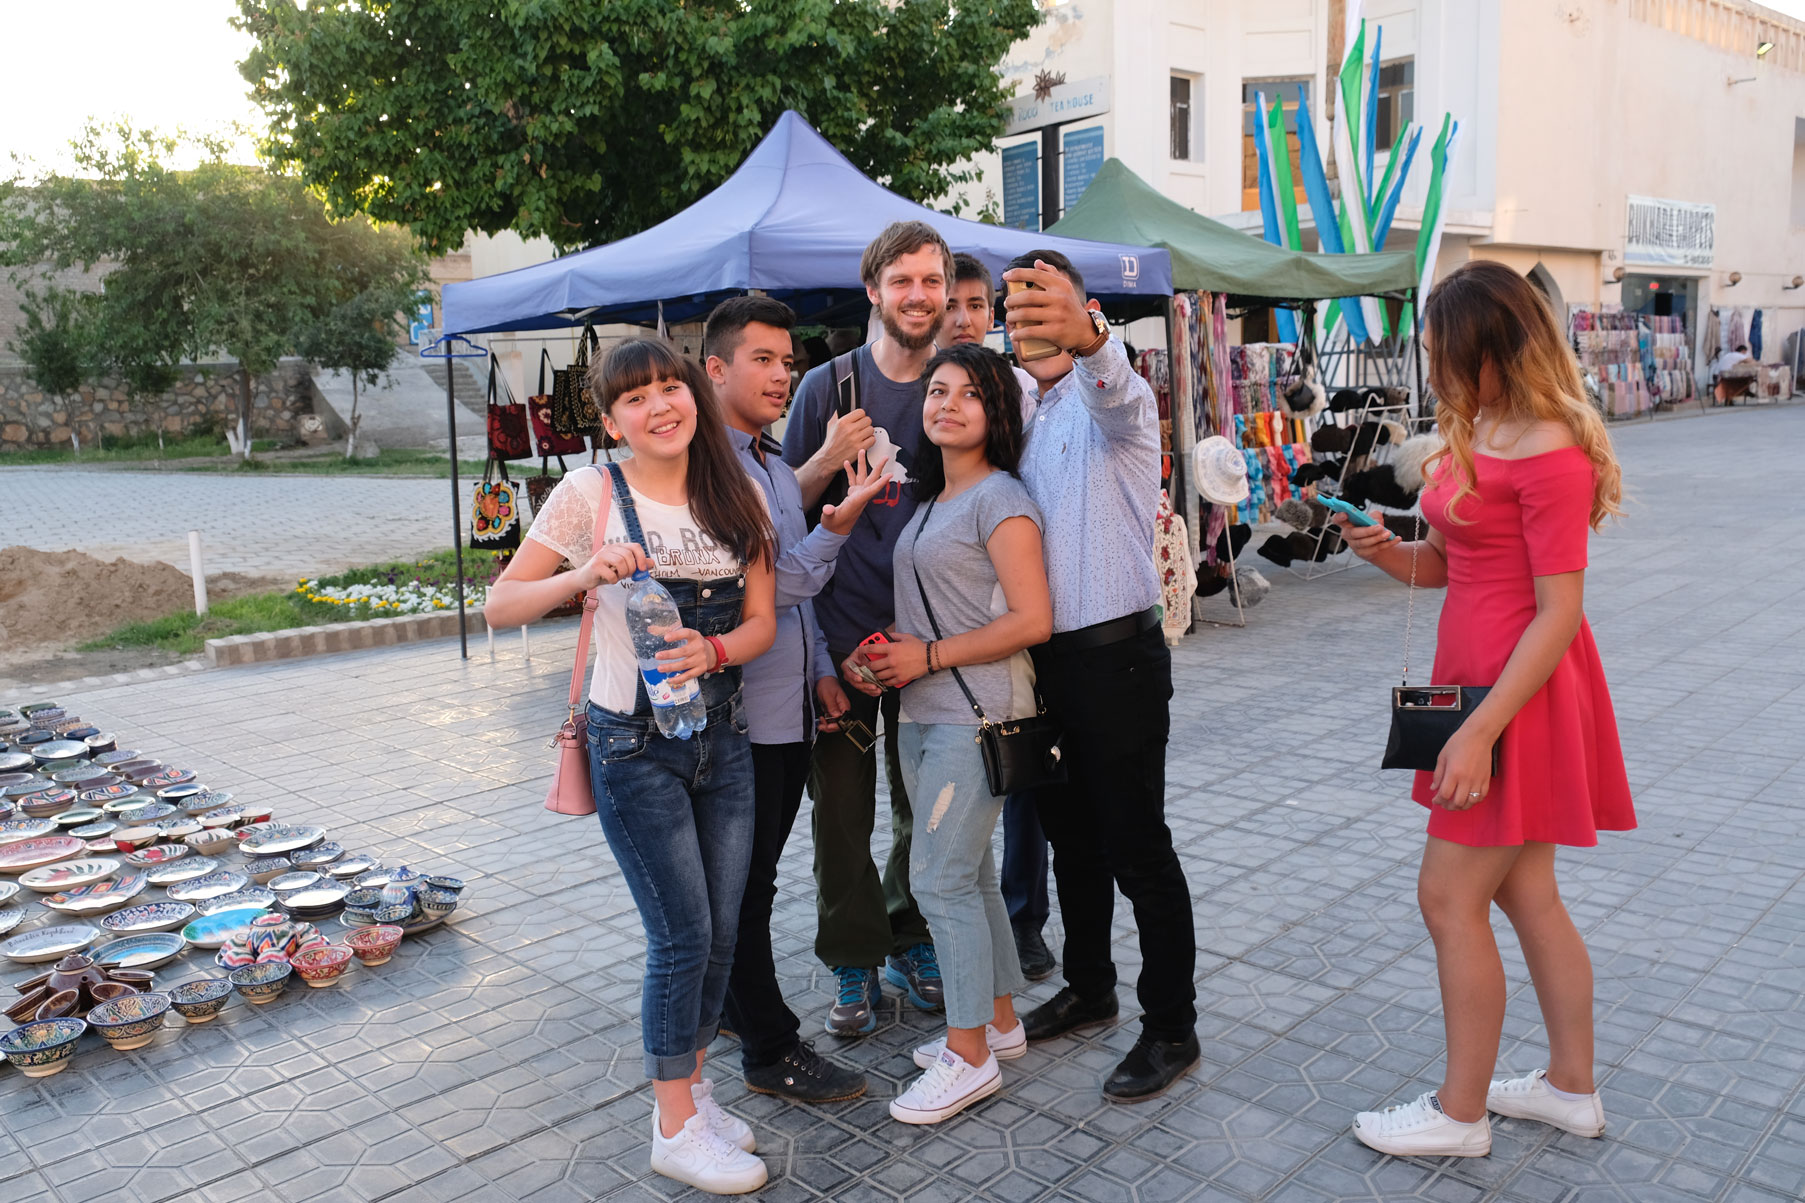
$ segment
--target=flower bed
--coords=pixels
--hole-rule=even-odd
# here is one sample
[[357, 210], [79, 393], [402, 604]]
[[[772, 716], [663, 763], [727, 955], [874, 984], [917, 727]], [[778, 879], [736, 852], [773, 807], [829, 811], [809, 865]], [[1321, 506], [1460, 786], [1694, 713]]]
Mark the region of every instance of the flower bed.
[[[344, 609], [346, 620], [432, 612], [457, 607], [456, 571], [447, 552], [407, 565], [393, 565], [356, 570], [323, 579], [301, 578], [293, 592], [308, 602]], [[505, 564], [505, 557], [486, 552], [467, 552], [465, 557], [464, 588], [466, 606], [481, 607], [486, 599], [487, 587]]]

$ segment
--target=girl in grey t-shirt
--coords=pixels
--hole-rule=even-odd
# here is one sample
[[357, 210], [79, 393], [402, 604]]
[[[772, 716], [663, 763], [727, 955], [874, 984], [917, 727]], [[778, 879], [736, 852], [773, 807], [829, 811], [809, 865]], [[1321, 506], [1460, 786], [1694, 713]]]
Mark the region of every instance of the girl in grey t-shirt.
[[914, 808], [912, 884], [940, 958], [948, 1026], [947, 1037], [916, 1049], [915, 1062], [927, 1071], [890, 1104], [892, 1117], [915, 1124], [937, 1123], [1001, 1088], [997, 1061], [1022, 1056], [1027, 1042], [1011, 998], [1024, 983], [990, 845], [1004, 800], [990, 793], [975, 733], [980, 720], [949, 670], [957, 667], [989, 719], [1031, 715], [1035, 702], [1026, 649], [1049, 638], [1053, 619], [1041, 545], [1041, 515], [1016, 474], [1023, 439], [1019, 388], [1006, 360], [981, 346], [961, 343], [938, 353], [926, 368], [922, 421], [926, 438], [915, 461], [918, 512], [898, 537], [894, 556], [895, 642], [858, 654], [885, 685], [902, 688], [899, 747], [905, 784]]

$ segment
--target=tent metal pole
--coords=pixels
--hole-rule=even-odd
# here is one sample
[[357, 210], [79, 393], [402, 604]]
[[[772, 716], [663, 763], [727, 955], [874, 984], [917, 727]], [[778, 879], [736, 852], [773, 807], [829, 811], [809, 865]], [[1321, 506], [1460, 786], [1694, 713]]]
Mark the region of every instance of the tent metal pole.
[[1420, 346], [1422, 326], [1421, 307], [1417, 302], [1421, 287], [1411, 289], [1411, 306], [1413, 321], [1413, 336], [1411, 346], [1411, 352], [1414, 366], [1416, 397], [1416, 417], [1423, 418], [1425, 400], [1423, 388], [1422, 360]]
[[468, 660], [467, 618], [465, 606], [464, 571], [462, 552], [462, 510], [458, 471], [458, 438], [456, 426], [454, 387], [454, 361], [451, 355], [452, 347], [447, 343], [444, 361], [446, 373], [446, 389], [453, 529], [453, 544], [455, 560], [461, 658]]

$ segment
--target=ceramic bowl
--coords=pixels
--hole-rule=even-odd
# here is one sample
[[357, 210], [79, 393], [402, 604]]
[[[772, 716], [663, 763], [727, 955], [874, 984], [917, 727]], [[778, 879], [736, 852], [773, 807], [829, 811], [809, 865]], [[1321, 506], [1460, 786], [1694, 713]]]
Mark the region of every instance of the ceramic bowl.
[[414, 909], [411, 903], [379, 906], [371, 910], [372, 918], [380, 925], [401, 925], [409, 921], [414, 916]]
[[291, 859], [296, 867], [317, 870], [343, 857], [345, 853], [344, 847], [336, 842], [327, 842], [312, 848], [291, 853]]
[[70, 828], [86, 826], [104, 821], [105, 816], [99, 809], [88, 806], [80, 806], [65, 811], [55, 817], [59, 827]]
[[36, 1008], [32, 1018], [39, 1021], [61, 1018], [71, 1015], [77, 1007], [80, 995], [76, 990], [68, 989], [53, 994]]
[[222, 855], [236, 845], [235, 841], [229, 833], [213, 830], [202, 830], [183, 837], [184, 843], [202, 855], [209, 856]]
[[114, 981], [106, 981], [90, 987], [90, 995], [95, 1003], [111, 1001], [140, 992], [137, 984]]
[[372, 887], [359, 887], [350, 891], [345, 898], [346, 906], [362, 910], [372, 910], [382, 904], [380, 888]]
[[150, 1043], [163, 1024], [171, 1005], [170, 996], [164, 993], [144, 993], [124, 996], [98, 1005], [90, 1010], [87, 1017], [89, 1025], [97, 1030], [113, 1048], [124, 1051], [138, 1048]]
[[183, 814], [158, 820], [153, 824], [162, 834], [164, 840], [177, 840], [202, 831], [202, 825], [196, 820]]
[[343, 974], [351, 959], [352, 949], [342, 945], [328, 945], [321, 947], [314, 947], [295, 954], [290, 959], [290, 964], [309, 987], [323, 987], [331, 985]]
[[268, 961], [232, 970], [229, 976], [232, 986], [252, 1004], [266, 1004], [282, 993], [293, 971], [292, 965], [286, 961]]
[[161, 834], [156, 828], [147, 826], [118, 828], [110, 834], [116, 848], [122, 852], [136, 852], [153, 844], [160, 838]]
[[348, 880], [358, 877], [378, 867], [380, 862], [366, 854], [359, 853], [345, 856], [325, 866], [322, 871], [335, 879]]
[[429, 887], [416, 890], [416, 900], [423, 914], [430, 918], [443, 918], [454, 911], [458, 904], [458, 895], [452, 891]]
[[172, 987], [168, 992], [173, 1009], [191, 1024], [205, 1023], [213, 1019], [223, 1008], [234, 989], [229, 979], [209, 977], [191, 980]]
[[208, 795], [208, 789], [203, 785], [187, 783], [167, 786], [156, 790], [156, 796], [159, 801], [185, 807], [191, 800]]
[[95, 757], [95, 762], [109, 768], [135, 760], [142, 759], [140, 752], [130, 749], [117, 749], [99, 754]]
[[100, 756], [117, 750], [117, 740], [115, 735], [110, 732], [98, 731], [93, 734], [84, 737], [83, 741], [89, 749], [89, 756], [96, 759]]
[[187, 844], [173, 844], [164, 846], [150, 846], [126, 856], [127, 863], [141, 867], [151, 867], [165, 864], [189, 856], [193, 850]]
[[26, 1076], [36, 1078], [56, 1073], [65, 1068], [75, 1051], [77, 1038], [87, 1029], [87, 1021], [75, 1018], [61, 1018], [23, 1024], [0, 1036], [0, 1053]]
[[76, 797], [75, 791], [65, 788], [53, 788], [17, 799], [17, 809], [27, 817], [42, 818], [58, 815], [75, 807]]
[[401, 941], [403, 933], [400, 927], [391, 925], [379, 925], [359, 929], [346, 934], [345, 943], [360, 962], [366, 966], [380, 965], [388, 961]]
[[242, 867], [241, 871], [247, 875], [251, 881], [259, 885], [266, 885], [274, 879], [293, 872], [293, 865], [287, 858], [271, 856], [249, 860]]
[[448, 876], [429, 876], [425, 878], [425, 885], [459, 895], [465, 888], [466, 883], [460, 878]]
[[373, 911], [368, 909], [351, 907], [347, 906], [341, 913], [341, 920], [346, 927], [363, 927], [372, 926], [376, 923]]

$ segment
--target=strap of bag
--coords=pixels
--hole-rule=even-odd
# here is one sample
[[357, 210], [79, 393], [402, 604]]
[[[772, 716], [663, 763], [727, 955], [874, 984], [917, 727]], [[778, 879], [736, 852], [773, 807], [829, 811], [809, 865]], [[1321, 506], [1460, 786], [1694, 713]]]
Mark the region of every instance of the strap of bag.
[[550, 363], [549, 350], [542, 346], [541, 358], [538, 376], [538, 383], [536, 396], [546, 396], [546, 374]]
[[[581, 695], [594, 615], [599, 603], [599, 585], [588, 591], [585, 597], [569, 691], [569, 717], [574, 719]], [[612, 499], [606, 472], [604, 478], [602, 492], [597, 508], [592, 539], [592, 554], [603, 545]]]
[[843, 414], [860, 407], [860, 395], [857, 359], [857, 347], [838, 356], [833, 360], [835, 388], [830, 400], [829, 414], [823, 416], [824, 430], [827, 418], [835, 413]]
[[489, 372], [486, 402], [489, 407], [493, 407], [498, 404], [497, 387], [497, 378], [499, 374], [499, 366], [497, 357], [492, 351], [489, 357]]
[[1407, 616], [1403, 655], [1403, 666], [1401, 676], [1401, 685], [1408, 685], [1408, 662], [1410, 654], [1414, 609], [1414, 597], [1417, 587], [1416, 583], [1419, 551], [1421, 540], [1412, 541], [1411, 569], [1407, 599]]
[[[915, 557], [917, 552], [920, 538], [936, 500], [931, 498], [924, 509], [921, 521], [917, 526], [911, 548], [912, 569], [920, 595], [936, 640], [943, 638], [920, 575]], [[990, 727], [989, 720], [964, 680], [957, 667], [949, 667], [950, 671], [980, 722], [981, 727]]]

